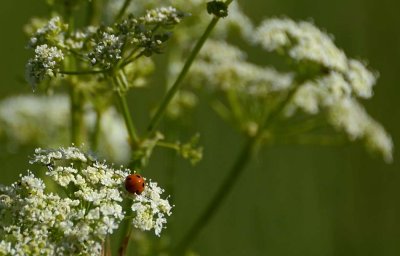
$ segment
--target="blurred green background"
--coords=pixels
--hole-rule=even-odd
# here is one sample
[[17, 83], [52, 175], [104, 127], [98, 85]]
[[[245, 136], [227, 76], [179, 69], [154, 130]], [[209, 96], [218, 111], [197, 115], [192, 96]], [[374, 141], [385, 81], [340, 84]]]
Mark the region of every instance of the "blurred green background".
[[[193, 245], [193, 249], [201, 255], [382, 255], [400, 255], [400, 155], [395, 148], [394, 163], [387, 165], [379, 158], [368, 154], [360, 144], [355, 143], [350, 146], [329, 148], [325, 147], [282, 146], [262, 151], [245, 172], [219, 212], [203, 230]], [[344, 0], [328, 1], [306, 0], [242, 0], [241, 6], [257, 25], [264, 18], [274, 16], [286, 16], [296, 19], [311, 19], [319, 26], [335, 36], [335, 43], [350, 56], [369, 60], [370, 66], [381, 73], [373, 98], [365, 103], [367, 111], [384, 125], [393, 138], [396, 147], [400, 138], [399, 84], [400, 78], [400, 2], [392, 0]], [[168, 233], [174, 238], [180, 238], [205, 206], [238, 153], [243, 141], [231, 127], [221, 121], [206, 104], [201, 104], [193, 116], [193, 126], [188, 130], [200, 132], [205, 151], [204, 160], [194, 169], [185, 161], [175, 161], [172, 152], [158, 150], [155, 155], [146, 175], [159, 181], [173, 197], [175, 207], [173, 216], [169, 224]], [[30, 53], [24, 49], [26, 41], [21, 28], [33, 16], [40, 16], [47, 13], [42, 1], [19, 0], [14, 1], [3, 1], [0, 11], [1, 38], [0, 43], [0, 69], [1, 74], [0, 99], [13, 95], [32, 92], [30, 87], [22, 81], [25, 63]], [[32, 152], [28, 147], [13, 153], [6, 152], [4, 145], [0, 145], [1, 183], [8, 184], [16, 179], [19, 173], [29, 168], [27, 161]], [[147, 109], [155, 105], [163, 92], [156, 88], [150, 88], [131, 96], [132, 108], [144, 127], [148, 120]], [[176, 175], [171, 182], [169, 170], [175, 168]], [[249, 55], [251, 59], [257, 58], [255, 51], [250, 50]], [[142, 109], [143, 98], [148, 101]], [[257, 63], [263, 63], [264, 59], [258, 58]]]

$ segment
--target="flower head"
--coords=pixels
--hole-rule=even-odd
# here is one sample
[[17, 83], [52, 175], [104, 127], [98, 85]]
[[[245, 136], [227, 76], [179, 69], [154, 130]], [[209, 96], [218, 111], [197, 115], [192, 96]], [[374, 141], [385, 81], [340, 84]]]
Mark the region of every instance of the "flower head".
[[26, 79], [31, 86], [34, 87], [43, 80], [47, 78], [55, 77], [59, 71], [60, 66], [63, 59], [64, 59], [64, 55], [62, 51], [58, 48], [54, 46], [50, 47], [46, 44], [36, 46], [35, 51], [35, 57], [29, 60], [26, 66], [26, 71], [25, 75]]
[[[0, 186], [0, 253], [7, 255], [101, 255], [102, 245], [106, 237], [115, 231], [125, 216], [122, 205], [124, 199], [132, 200], [132, 209], [137, 213], [133, 225], [143, 230], [155, 229], [157, 236], [166, 222], [165, 215], [171, 215], [169, 201], [159, 198], [162, 191], [156, 184], [151, 182], [143, 194], [132, 199], [128, 197], [123, 185], [125, 178], [130, 172], [129, 170], [115, 169], [104, 162], [97, 161], [77, 147], [72, 147], [53, 149], [37, 149], [30, 163], [38, 163], [47, 167], [46, 177], [56, 183], [65, 192], [59, 193], [47, 191], [45, 183], [42, 179], [35, 176], [32, 172], [28, 171], [26, 175], [20, 175], [20, 180], [9, 186]], [[56, 189], [52, 191], [62, 191]]]
[[149, 230], [154, 229], [155, 234], [159, 237], [163, 228], [167, 221], [166, 217], [171, 215], [171, 211], [172, 207], [166, 199], [162, 199], [161, 194], [165, 191], [159, 187], [156, 182], [149, 181], [143, 192], [135, 197], [134, 202], [132, 206], [132, 210], [135, 215], [132, 222], [134, 226], [142, 230]]

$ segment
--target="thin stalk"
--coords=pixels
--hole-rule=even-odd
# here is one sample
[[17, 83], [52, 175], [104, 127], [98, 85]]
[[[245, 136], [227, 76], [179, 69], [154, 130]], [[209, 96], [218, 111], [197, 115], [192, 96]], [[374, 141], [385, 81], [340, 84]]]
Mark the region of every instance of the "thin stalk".
[[247, 142], [242, 149], [239, 155], [234, 164], [228, 173], [223, 182], [220, 186], [212, 199], [205, 209], [195, 222], [181, 241], [175, 248], [174, 255], [182, 255], [186, 249], [197, 236], [199, 233], [206, 225], [209, 221], [221, 207], [223, 202], [229, 194], [229, 193], [239, 179], [238, 178], [243, 172], [255, 153], [258, 145], [260, 141], [260, 136], [256, 136], [254, 137], [250, 137]]
[[59, 72], [60, 74], [69, 75], [86, 75], [102, 73], [108, 72], [105, 70], [95, 70], [73, 71], [69, 71], [63, 70]]
[[176, 144], [165, 142], [159, 141], [155, 144], [158, 146], [170, 149], [177, 150], [177, 151], [179, 150], [179, 146], [176, 145]]
[[115, 21], [117, 21], [121, 19], [125, 13], [130, 4], [132, 0], [125, 0], [123, 4], [123, 5], [118, 13], [115, 18]]
[[96, 113], [96, 119], [94, 128], [91, 140], [92, 144], [91, 146], [92, 150], [96, 151], [98, 147], [98, 143], [101, 130], [101, 124], [102, 112], [101, 110], [97, 110]]
[[278, 103], [278, 104], [270, 114], [266, 117], [256, 135], [248, 138], [248, 140], [225, 179], [210, 202], [200, 216], [195, 222], [181, 241], [174, 249], [174, 255], [182, 255], [186, 249], [197, 236], [202, 229], [206, 226], [209, 221], [221, 207], [221, 205], [234, 186], [252, 158], [252, 156], [256, 154], [257, 150], [263, 139], [264, 131], [270, 127], [291, 99], [298, 87], [293, 86], [284, 99]]
[[[194, 47], [185, 63], [180, 73], [172, 86], [168, 91], [161, 104], [158, 108], [155, 114], [151, 120], [147, 130], [150, 133], [154, 132], [167, 108], [167, 107], [174, 96], [181, 86], [181, 83], [188, 72], [194, 60], [198, 54], [204, 44], [210, 35], [212, 31], [218, 22], [220, 18], [215, 16], [210, 22], [206, 29]], [[226, 7], [234, 0], [225, 0]]]
[[155, 129], [159, 123], [168, 105], [178, 90], [180, 89], [181, 83], [188, 72], [194, 60], [198, 54], [207, 39], [216, 25], [219, 19], [218, 17], [214, 17], [209, 24], [203, 34], [197, 42], [190, 54], [183, 67], [180, 73], [172, 86], [168, 91], [161, 104], [158, 108], [155, 114], [151, 120], [147, 130], [150, 133], [154, 132]]
[[[115, 94], [118, 104], [120, 107], [125, 123], [128, 133], [130, 140], [130, 144], [133, 149], [135, 147], [133, 146], [138, 144], [139, 140], [131, 115], [126, 98], [125, 94], [117, 90]], [[121, 83], [122, 83], [118, 78], [114, 77], [113, 81], [116, 85], [117, 88], [123, 86]]]
[[86, 25], [94, 25], [98, 24], [100, 16], [99, 18], [99, 16], [101, 5], [101, 0], [92, 0], [87, 2], [86, 19]]
[[119, 256], [125, 256], [128, 248], [129, 243], [132, 233], [132, 224], [129, 222], [125, 227], [126, 230], [123, 231], [126, 231], [122, 233], [124, 233], [124, 236], [119, 248], [118, 252]]
[[83, 132], [84, 128], [83, 115], [83, 106], [82, 104], [83, 98], [82, 94], [79, 91], [78, 92], [74, 86], [73, 82], [71, 80], [69, 96], [70, 94], [70, 99], [71, 131], [71, 143], [72, 143], [79, 146], [83, 141]]

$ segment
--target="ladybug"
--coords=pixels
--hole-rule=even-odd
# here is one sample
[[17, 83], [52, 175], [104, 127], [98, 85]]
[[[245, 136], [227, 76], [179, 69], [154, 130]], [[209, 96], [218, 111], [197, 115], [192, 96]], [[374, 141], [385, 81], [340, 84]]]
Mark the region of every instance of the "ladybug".
[[127, 176], [125, 180], [125, 187], [127, 191], [131, 193], [135, 193], [138, 195], [140, 195], [143, 191], [145, 187], [145, 181], [143, 177], [141, 175], [137, 174], [131, 174]]

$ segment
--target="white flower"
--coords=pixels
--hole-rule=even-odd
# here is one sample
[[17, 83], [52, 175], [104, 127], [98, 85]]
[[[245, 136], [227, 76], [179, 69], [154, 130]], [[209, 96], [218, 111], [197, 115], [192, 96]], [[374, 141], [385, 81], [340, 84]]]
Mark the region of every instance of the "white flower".
[[179, 11], [173, 7], [169, 6], [170, 7], [165, 7], [148, 10], [144, 16], [139, 18], [140, 21], [144, 22], [144, 24], [159, 24], [168, 25], [180, 23], [183, 16], [183, 13]]
[[156, 235], [159, 236], [161, 232], [166, 221], [166, 216], [170, 216], [172, 207], [169, 203], [167, 199], [162, 199], [161, 194], [165, 191], [157, 186], [157, 182], [149, 182], [146, 186], [143, 192], [139, 195], [134, 198], [134, 202], [132, 206], [132, 211], [136, 214], [132, 222], [134, 226], [142, 230], [149, 230], [154, 229]]
[[[63, 23], [62, 22], [60, 18], [61, 17], [56, 16], [51, 19], [43, 26], [35, 31], [35, 32], [32, 36], [29, 41], [29, 47], [34, 48], [42, 44], [48, 44], [55, 45], [59, 47], [64, 47], [64, 36], [63, 32], [67, 31], [68, 25]], [[35, 23], [35, 20], [32, 21]]]
[[123, 185], [126, 177], [130, 172], [129, 170], [115, 169], [103, 162], [101, 163], [94, 161], [78, 148], [72, 147], [49, 150], [38, 149], [32, 162], [45, 165], [48, 170], [45, 175], [64, 188], [63, 196], [46, 191], [46, 187], [42, 179], [38, 178], [30, 171], [25, 175], [21, 175], [19, 181], [14, 183], [10, 186], [0, 186], [0, 254], [5, 255], [101, 255], [102, 245], [107, 235], [113, 234], [125, 216], [122, 206], [124, 197], [132, 202], [132, 209], [136, 215], [132, 224], [143, 230], [154, 229], [158, 236], [166, 222], [166, 216], [171, 215], [171, 207], [167, 199], [161, 199], [160, 195], [164, 191], [151, 181], [142, 194], [134, 197], [129, 196]]
[[262, 45], [267, 51], [275, 51], [281, 49], [287, 50], [290, 57], [296, 60], [310, 60], [337, 71], [344, 72], [348, 69], [348, 65], [346, 55], [339, 49], [334, 44], [331, 36], [321, 31], [311, 23], [303, 21], [297, 23], [289, 19], [267, 19], [258, 27], [254, 36], [254, 41]]
[[202, 87], [207, 86], [211, 88], [224, 91], [229, 90], [233, 90], [256, 97], [263, 97], [274, 91], [280, 91], [289, 88], [292, 84], [293, 78], [292, 74], [279, 73], [275, 69], [267, 67], [261, 67], [250, 62], [246, 61], [246, 54], [238, 48], [221, 41], [209, 40], [204, 46], [200, 53], [198, 58], [194, 63], [191, 69], [190, 76], [191, 86]]
[[374, 84], [375, 84], [377, 79], [377, 75], [368, 70], [360, 61], [355, 60], [351, 59], [350, 61], [349, 59], [349, 69], [347, 73], [347, 76], [349, 80], [353, 90], [357, 96], [364, 98], [368, 98], [372, 97], [373, 93], [372, 88]]
[[58, 48], [54, 46], [50, 47], [46, 44], [36, 46], [35, 51], [35, 57], [29, 60], [26, 66], [26, 70], [25, 75], [26, 79], [31, 86], [34, 87], [44, 79], [49, 78], [56, 76], [59, 71], [59, 68], [63, 59], [64, 59], [64, 55], [62, 51]]
[[338, 130], [345, 132], [351, 140], [362, 139], [366, 142], [367, 147], [382, 154], [386, 162], [392, 162], [393, 143], [391, 138], [380, 124], [376, 122], [373, 118], [368, 115], [364, 109], [353, 96], [352, 91], [354, 87], [352, 83], [348, 83], [342, 75], [336, 72], [329, 74], [313, 81], [309, 81], [299, 86], [291, 102], [287, 107], [286, 112], [290, 117], [298, 107], [307, 113], [314, 115], [326, 110], [328, 114], [328, 122]]
[[337, 129], [344, 130], [352, 140], [362, 138], [366, 141], [366, 145], [371, 149], [380, 152], [387, 163], [392, 161], [393, 143], [391, 138], [380, 124], [370, 117], [358, 102], [351, 98], [345, 98], [340, 100], [329, 109], [330, 121]]
[[[20, 181], [15, 183], [8, 187], [1, 187], [0, 192], [3, 198], [7, 197], [12, 203], [0, 203], [0, 237], [3, 242], [0, 247], [7, 254], [13, 254], [13, 250], [20, 252], [24, 255], [100, 255], [102, 244], [107, 234], [112, 234], [124, 217], [124, 213], [120, 204], [124, 193], [122, 184], [129, 172], [125, 170], [116, 170], [106, 164], [89, 161], [88, 157], [76, 147], [68, 147], [51, 150], [36, 149], [32, 163], [40, 163], [49, 167], [46, 175], [59, 185], [64, 186], [67, 192], [73, 184], [74, 193], [67, 193], [67, 197], [60, 197], [59, 195], [47, 192], [43, 181], [28, 171], [27, 175], [21, 176]], [[92, 175], [97, 175], [96, 179], [92, 179]], [[83, 171], [90, 168], [90, 172]], [[77, 163], [77, 167], [71, 163]]]
[[113, 65], [117, 63], [122, 57], [122, 47], [124, 43], [122, 39], [118, 36], [111, 33], [105, 32], [101, 32], [98, 39], [95, 43], [94, 50], [87, 55], [91, 61], [92, 65], [101, 65], [103, 68], [108, 69]]

